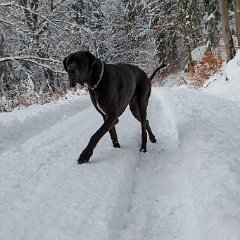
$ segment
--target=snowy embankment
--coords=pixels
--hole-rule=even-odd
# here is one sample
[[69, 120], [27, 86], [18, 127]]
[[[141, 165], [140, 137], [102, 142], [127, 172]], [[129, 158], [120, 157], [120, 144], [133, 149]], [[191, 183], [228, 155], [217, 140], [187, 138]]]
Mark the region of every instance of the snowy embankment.
[[213, 76], [204, 84], [203, 89], [205, 92], [216, 96], [225, 98], [233, 100], [237, 100], [240, 101], [240, 93], [239, 95], [240, 89], [240, 50], [238, 50], [236, 55], [234, 59], [233, 59], [229, 62], [223, 67], [223, 71], [219, 73], [217, 73]]
[[4, 150], [9, 148], [13, 145], [19, 142], [23, 142], [35, 134], [49, 128], [57, 122], [64, 120], [68, 116], [73, 115], [86, 108], [90, 106], [91, 102], [90, 103], [89, 98], [83, 90], [81, 93], [82, 97], [81, 100], [75, 96], [69, 93], [67, 96], [68, 100], [63, 99], [59, 100], [55, 103], [51, 103], [43, 105], [34, 105], [27, 108], [21, 110], [17, 110], [17, 109], [10, 113], [4, 112], [0, 114], [0, 153]]
[[[89, 164], [77, 165], [76, 160], [91, 136], [102, 123], [102, 118], [91, 105], [90, 99], [86, 96], [80, 96], [73, 99], [43, 106], [33, 106], [23, 110], [0, 114], [0, 165], [0, 239], [9, 240], [41, 240], [87, 240], [147, 240], [214, 240], [240, 240], [240, 234], [240, 124], [240, 104], [233, 90], [218, 91], [214, 86], [220, 79], [211, 83], [209, 90], [200, 91], [192, 90], [186, 87], [164, 88], [153, 88], [148, 110], [148, 115], [152, 129], [158, 140], [156, 144], [148, 143], [148, 153], [139, 153], [140, 139], [140, 125], [132, 116], [128, 110], [123, 114], [117, 127], [121, 149], [114, 149], [108, 134], [101, 139]], [[230, 72], [237, 71], [236, 63]], [[229, 84], [236, 80], [229, 77]], [[235, 59], [227, 65], [233, 64]]]
[[169, 98], [169, 108], [172, 112], [177, 125], [179, 146], [178, 151], [182, 156], [183, 164], [191, 186], [191, 196], [194, 207], [194, 211], [200, 232], [200, 239], [219, 239], [223, 240], [228, 239], [235, 240], [240, 239], [240, 232], [239, 228], [240, 222], [240, 183], [240, 127], [239, 123], [240, 117], [240, 102], [234, 102], [227, 100], [182, 88], [173, 89], [162, 91], [161, 94], [164, 99]]

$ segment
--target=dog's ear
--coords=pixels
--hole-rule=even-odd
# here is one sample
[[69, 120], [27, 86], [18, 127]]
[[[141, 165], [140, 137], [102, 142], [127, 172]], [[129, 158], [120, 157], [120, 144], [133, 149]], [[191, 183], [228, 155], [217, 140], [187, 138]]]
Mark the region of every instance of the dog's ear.
[[66, 72], [67, 72], [67, 56], [63, 61], [63, 65]]
[[91, 71], [93, 67], [96, 63], [98, 59], [92, 54], [88, 51], [87, 54], [89, 59], [90, 65], [90, 69], [89, 67], [90, 71]]

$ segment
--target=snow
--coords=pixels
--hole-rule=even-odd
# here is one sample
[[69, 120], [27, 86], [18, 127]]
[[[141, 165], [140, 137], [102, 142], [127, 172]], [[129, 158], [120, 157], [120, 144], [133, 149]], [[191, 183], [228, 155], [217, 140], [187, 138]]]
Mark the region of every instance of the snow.
[[178, 71], [178, 72], [174, 74], [170, 74], [165, 77], [167, 78], [164, 78], [164, 81], [156, 82], [156, 86], [173, 87], [181, 85], [183, 83], [184, 71]]
[[239, 51], [237, 57], [225, 66], [225, 73], [229, 80], [226, 83], [222, 77], [216, 77], [208, 82], [202, 90], [189, 89], [185, 86], [167, 87], [154, 87], [149, 103], [148, 116], [152, 129], [158, 141], [156, 144], [148, 142], [148, 153], [140, 153], [140, 125], [132, 116], [128, 109], [121, 117], [117, 128], [121, 149], [113, 149], [108, 133], [102, 138], [96, 148], [89, 164], [76, 165], [77, 158], [86, 145], [89, 139], [102, 123], [102, 117], [93, 107], [88, 95], [73, 96], [68, 99], [41, 106], [35, 105], [25, 109], [0, 114], [0, 239], [9, 240], [70, 240], [136, 240], [160, 240], [210, 240], [214, 239], [225, 240], [240, 240], [240, 147], [240, 111], [238, 74], [239, 68]]
[[226, 64], [223, 70], [223, 72], [217, 73], [208, 80], [203, 87], [207, 93], [225, 98], [239, 101], [240, 99], [239, 88], [240, 90], [240, 82], [239, 78], [240, 74], [240, 50], [238, 50], [234, 59], [233, 59]]
[[201, 46], [197, 47], [191, 52], [193, 61], [199, 62], [205, 53], [206, 51], [206, 45]]
[[206, 22], [211, 21], [213, 19], [215, 19], [215, 17], [214, 13], [212, 13], [207, 17]]
[[82, 96], [81, 101], [69, 93], [66, 97], [68, 98], [68, 101], [64, 101], [64, 99], [60, 99], [57, 103], [51, 103], [43, 105], [35, 105], [31, 106], [20, 111], [16, 109], [10, 113], [4, 112], [0, 114], [0, 153], [5, 150], [13, 144], [27, 139], [33, 135], [46, 129], [50, 127], [56, 123], [56, 122], [64, 120], [68, 115], [68, 117], [77, 113], [80, 109], [84, 109], [90, 106], [88, 98], [83, 92], [81, 92]]

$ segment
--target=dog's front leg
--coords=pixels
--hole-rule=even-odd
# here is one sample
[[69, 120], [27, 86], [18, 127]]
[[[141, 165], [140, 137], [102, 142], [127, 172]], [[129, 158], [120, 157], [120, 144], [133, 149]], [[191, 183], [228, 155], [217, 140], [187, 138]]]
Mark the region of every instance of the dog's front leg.
[[[116, 130], [115, 125], [119, 122], [118, 118], [114, 125], [109, 131], [109, 132], [113, 145], [114, 148], [120, 148], [120, 144], [119, 144]], [[106, 116], [101, 113], [102, 116], [104, 121], [106, 121]]]
[[116, 130], [115, 125], [109, 130], [110, 135], [113, 145], [114, 148], [120, 148], [120, 144], [119, 144]]
[[95, 148], [97, 144], [104, 134], [110, 130], [114, 125], [118, 117], [116, 113], [112, 114], [108, 117], [107, 118], [104, 123], [96, 132], [90, 139], [90, 140], [87, 146], [80, 155], [78, 161], [79, 165], [80, 164], [88, 162], [93, 153], [93, 149]]

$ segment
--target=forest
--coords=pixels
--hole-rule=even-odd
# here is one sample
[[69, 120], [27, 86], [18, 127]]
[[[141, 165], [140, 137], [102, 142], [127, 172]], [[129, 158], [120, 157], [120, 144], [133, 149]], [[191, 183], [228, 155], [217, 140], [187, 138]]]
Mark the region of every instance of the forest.
[[[20, 106], [28, 106], [34, 103], [43, 104], [64, 95], [69, 87], [66, 74], [63, 68], [62, 61], [66, 55], [77, 50], [87, 50], [107, 63], [125, 62], [137, 65], [149, 74], [163, 62], [169, 65], [164, 75], [178, 72], [183, 70], [188, 73], [188, 78], [183, 81], [191, 84], [196, 87], [200, 86], [209, 76], [222, 66], [223, 61], [227, 61], [233, 58], [238, 47], [240, 18], [240, 0], [234, 0], [135, 0], [3, 0], [0, 4], [0, 112], [9, 111]], [[203, 47], [204, 55], [200, 62], [193, 61], [192, 52], [196, 47]]]

